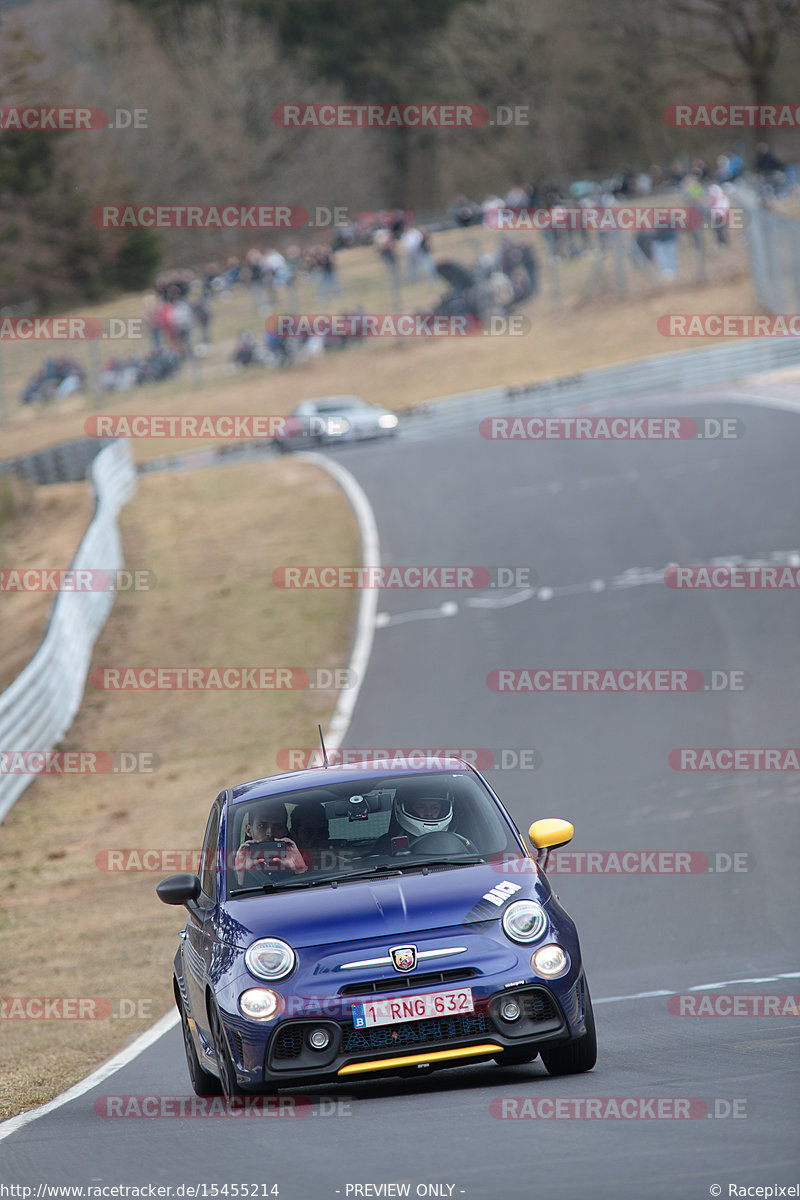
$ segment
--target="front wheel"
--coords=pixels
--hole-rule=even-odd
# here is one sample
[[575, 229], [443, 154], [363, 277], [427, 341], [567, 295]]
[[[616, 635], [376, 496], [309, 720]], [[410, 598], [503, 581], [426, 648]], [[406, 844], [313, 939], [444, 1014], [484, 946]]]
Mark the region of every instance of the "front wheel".
[[182, 1001], [178, 998], [178, 1007], [180, 1015], [185, 1055], [192, 1085], [195, 1094], [202, 1097], [215, 1096], [222, 1094], [222, 1085], [218, 1078], [204, 1069], [199, 1060], [192, 1037], [187, 1015]]
[[596, 1065], [597, 1051], [596, 1032], [592, 1005], [588, 987], [584, 982], [586, 1033], [576, 1040], [549, 1050], [541, 1050], [541, 1057], [549, 1074], [555, 1076], [583, 1073], [592, 1069]]

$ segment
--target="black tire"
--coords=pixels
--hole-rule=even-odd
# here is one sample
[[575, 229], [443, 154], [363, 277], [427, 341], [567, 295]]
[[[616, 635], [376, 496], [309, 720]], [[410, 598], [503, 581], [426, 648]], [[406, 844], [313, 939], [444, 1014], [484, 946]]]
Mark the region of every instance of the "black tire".
[[245, 1094], [239, 1085], [217, 1005], [211, 999], [209, 1007], [209, 1014], [213, 1041], [216, 1055], [222, 1094], [230, 1098], [241, 1096]]
[[523, 1065], [534, 1061], [538, 1056], [538, 1051], [534, 1049], [520, 1047], [518, 1048], [507, 1048], [500, 1054], [494, 1056], [494, 1062], [500, 1066], [510, 1066]]
[[580, 1038], [549, 1050], [541, 1050], [541, 1058], [549, 1074], [555, 1076], [583, 1073], [592, 1069], [596, 1065], [597, 1051], [596, 1032], [592, 1005], [588, 987], [584, 982], [586, 1033]]
[[184, 1047], [191, 1083], [195, 1094], [202, 1097], [222, 1095], [222, 1086], [220, 1079], [205, 1070], [200, 1063], [192, 1038], [187, 1016], [182, 1001], [176, 997], [181, 1020]]

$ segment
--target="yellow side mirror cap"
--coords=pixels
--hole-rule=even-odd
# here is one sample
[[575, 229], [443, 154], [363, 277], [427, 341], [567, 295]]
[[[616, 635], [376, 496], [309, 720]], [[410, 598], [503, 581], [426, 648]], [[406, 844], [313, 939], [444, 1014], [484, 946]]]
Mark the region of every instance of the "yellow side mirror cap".
[[572, 824], [564, 820], [553, 818], [536, 820], [529, 828], [529, 837], [532, 845], [539, 849], [551, 849], [565, 845], [572, 840], [574, 833], [574, 828]]

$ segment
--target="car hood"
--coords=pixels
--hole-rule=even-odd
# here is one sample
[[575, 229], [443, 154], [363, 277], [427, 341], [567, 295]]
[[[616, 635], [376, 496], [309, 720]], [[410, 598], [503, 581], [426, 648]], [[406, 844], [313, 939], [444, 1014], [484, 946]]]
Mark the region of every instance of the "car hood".
[[545, 878], [537, 873], [533, 860], [520, 859], [515, 870], [493, 864], [477, 864], [469, 867], [432, 870], [426, 875], [415, 873], [372, 881], [361, 880], [336, 887], [324, 886], [233, 899], [226, 904], [224, 940], [246, 947], [255, 937], [278, 936], [296, 948], [406, 935], [433, 928], [444, 928], [497, 918], [508, 901], [531, 896], [544, 904], [551, 892]]
[[352, 427], [358, 427], [373, 426], [377, 424], [379, 419], [383, 414], [383, 410], [372, 409], [347, 410], [338, 415], [342, 416], [349, 422]]

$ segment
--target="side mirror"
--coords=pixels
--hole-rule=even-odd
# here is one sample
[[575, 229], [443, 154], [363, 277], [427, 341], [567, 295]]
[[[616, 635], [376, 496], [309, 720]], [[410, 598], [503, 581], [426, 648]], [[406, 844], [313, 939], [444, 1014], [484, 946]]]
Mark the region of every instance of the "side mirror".
[[529, 837], [532, 844], [538, 851], [549, 850], [568, 844], [572, 840], [574, 833], [574, 828], [572, 824], [564, 820], [552, 818], [538, 820], [532, 823], [529, 829]]
[[181, 873], [169, 877], [163, 880], [158, 884], [156, 889], [159, 899], [166, 904], [175, 905], [183, 905], [198, 898], [201, 891], [201, 885], [200, 880], [195, 874]]

